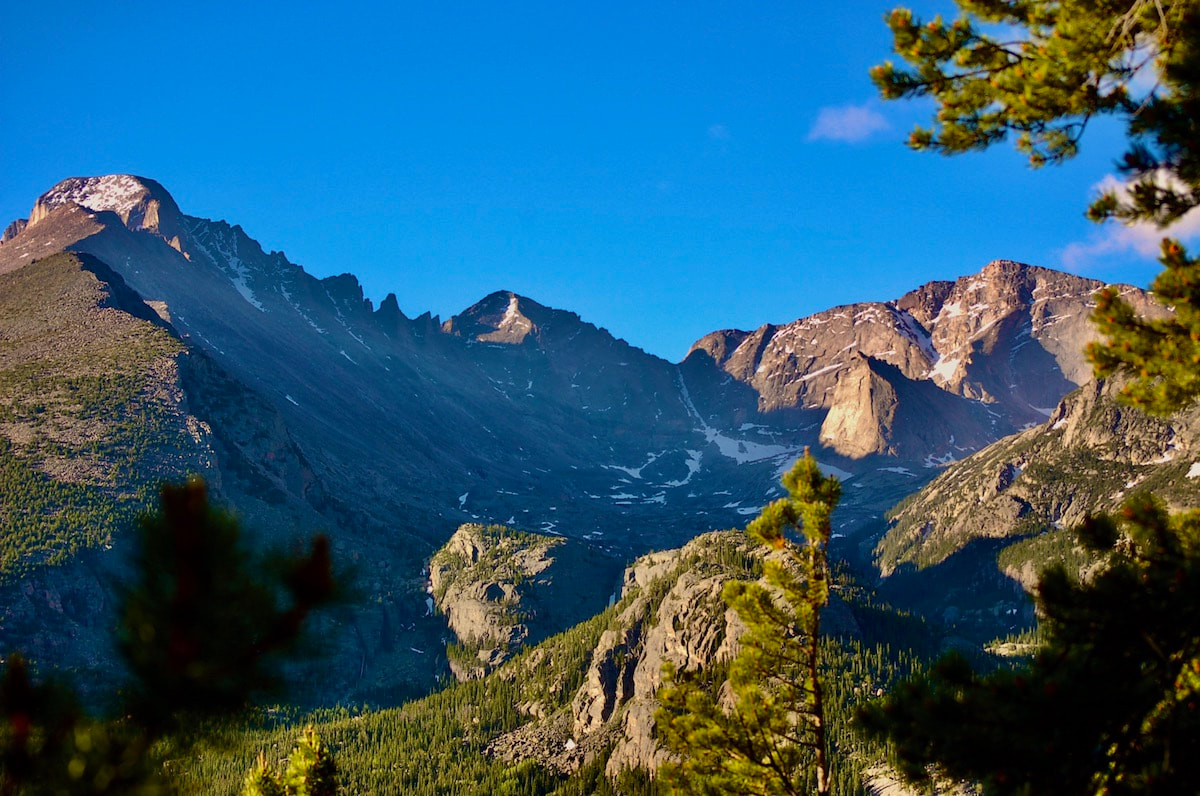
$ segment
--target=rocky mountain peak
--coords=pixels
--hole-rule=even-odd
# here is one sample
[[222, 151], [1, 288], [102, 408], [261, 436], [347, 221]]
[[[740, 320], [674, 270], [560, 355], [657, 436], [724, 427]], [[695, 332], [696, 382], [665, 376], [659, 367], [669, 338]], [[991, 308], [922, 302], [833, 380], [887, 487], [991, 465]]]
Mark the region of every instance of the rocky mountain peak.
[[398, 300], [394, 292], [389, 292], [380, 303], [377, 313], [381, 318], [391, 321], [407, 320], [407, 318], [399, 307]]
[[735, 329], [727, 329], [712, 332], [693, 343], [688, 352], [688, 357], [698, 351], [705, 352], [717, 365], [724, 365], [751, 333]]
[[[929, 423], [902, 406], [899, 394], [941, 417], [956, 416], [968, 424], [942, 436], [940, 457], [972, 449], [1028, 424], [1042, 422], [1061, 397], [1089, 378], [1091, 369], [1081, 351], [1095, 333], [1089, 318], [1098, 281], [1001, 258], [971, 275], [928, 283], [891, 302], [865, 302], [833, 308], [781, 326], [766, 325], [752, 332], [718, 331], [695, 342], [688, 356], [709, 359], [730, 377], [755, 391], [759, 413], [798, 408], [829, 411], [821, 430], [822, 443], [853, 459], [872, 454], [905, 455], [932, 445]], [[1131, 287], [1122, 292], [1142, 312], [1150, 306], [1146, 294]]]
[[[1003, 259], [990, 261], [978, 274], [961, 277], [953, 283], [943, 310], [952, 315], [967, 315], [988, 309], [1000, 311], [1013, 306], [1025, 306], [1064, 294], [1086, 297], [1103, 286], [1101, 282], [1046, 268]], [[951, 305], [963, 299], [971, 302], [960, 307], [957, 313]]]
[[514, 344], [523, 343], [529, 336], [538, 334], [539, 326], [530, 316], [538, 317], [551, 311], [536, 302], [509, 291], [498, 291], [489, 295], [460, 314], [449, 319], [443, 326], [444, 331], [483, 342]]
[[[1031, 286], [1046, 280], [1058, 280], [1064, 277], [1071, 281], [1092, 282], [1096, 281], [1053, 269], [1008, 259], [1000, 258], [988, 262], [980, 271], [976, 278], [992, 282], [1007, 282], [1011, 284], [1027, 283]], [[972, 277], [959, 277], [961, 281]]]
[[941, 309], [954, 287], [954, 282], [946, 281], [934, 281], [925, 284], [901, 297], [892, 304], [897, 310], [911, 317], [923, 328], [927, 330], [940, 313]]
[[980, 276], [988, 279], [1027, 275], [1034, 271], [1048, 271], [1046, 269], [1012, 260], [1001, 258], [990, 261], [981, 269]]
[[320, 282], [331, 299], [336, 304], [356, 310], [362, 306], [371, 311], [371, 304], [370, 299], [365, 298], [362, 287], [355, 275], [347, 273], [322, 278]]
[[76, 177], [63, 180], [37, 199], [30, 215], [29, 226], [36, 225], [61, 206], [71, 204], [96, 212], [114, 212], [131, 231], [147, 231], [158, 234], [169, 241], [177, 238], [185, 232], [182, 214], [171, 195], [156, 181], [132, 175], [115, 174], [92, 177]]

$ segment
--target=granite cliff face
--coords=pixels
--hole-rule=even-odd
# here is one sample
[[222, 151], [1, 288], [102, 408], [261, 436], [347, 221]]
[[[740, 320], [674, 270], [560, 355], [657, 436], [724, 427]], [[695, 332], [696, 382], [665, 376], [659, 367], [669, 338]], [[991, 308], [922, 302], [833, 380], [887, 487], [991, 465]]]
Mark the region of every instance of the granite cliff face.
[[[766, 325], [753, 332], [717, 331], [694, 344], [691, 354], [707, 356], [733, 378], [753, 388], [762, 411], [796, 407], [829, 410], [821, 427], [821, 443], [854, 459], [877, 453], [908, 458], [954, 458], [1045, 417], [1060, 398], [1087, 379], [1090, 370], [1081, 352], [1094, 333], [1088, 320], [1093, 295], [1102, 283], [1046, 269], [998, 259], [977, 274], [950, 282], [931, 282], [892, 302], [858, 304], [835, 308], [783, 326]], [[915, 411], [897, 395], [912, 383], [938, 389], [937, 411]], [[1149, 307], [1145, 294], [1130, 287], [1121, 291], [1140, 310]], [[931, 423], [941, 426], [936, 440], [914, 434]]]
[[920, 566], [936, 565], [977, 538], [1029, 539], [999, 555], [1003, 566], [1026, 585], [1034, 584], [1039, 567], [1067, 556], [1075, 563], [1083, 563], [1067, 530], [1090, 513], [1115, 510], [1136, 491], [1150, 491], [1177, 507], [1200, 506], [1200, 410], [1192, 408], [1168, 419], [1154, 418], [1115, 401], [1116, 386], [1092, 381], [1062, 400], [1046, 423], [1000, 441], [950, 468], [894, 510], [889, 530], [878, 547], [879, 564], [885, 575], [906, 562]]
[[744, 628], [737, 614], [726, 607], [721, 592], [733, 573], [692, 571], [680, 565], [693, 550], [681, 551], [673, 581], [656, 608], [644, 593], [653, 589], [654, 581], [639, 584], [634, 577], [627, 579], [627, 589], [637, 588], [641, 592], [620, 617], [622, 630], [605, 632], [593, 658], [584, 684], [573, 701], [574, 735], [583, 738], [603, 732], [610, 721], [616, 728], [617, 740], [605, 771], [615, 778], [625, 768], [639, 767], [654, 771], [666, 755], [654, 738], [655, 714], [659, 706], [655, 695], [662, 684], [662, 667], [669, 662], [678, 670], [695, 672], [730, 660], [737, 651], [737, 641]]
[[[537, 720], [493, 742], [492, 753], [511, 761], [533, 758], [563, 771], [572, 771], [603, 753], [606, 773], [613, 781], [626, 769], [656, 770], [668, 754], [655, 739], [655, 717], [664, 664], [670, 663], [679, 672], [706, 671], [731, 661], [746, 626], [722, 598], [723, 587], [732, 579], [758, 578], [762, 551], [751, 546], [742, 532], [714, 532], [697, 537], [682, 548], [643, 556], [626, 568], [621, 598], [591, 654], [581, 683], [563, 709], [551, 713], [542, 705], [526, 706], [526, 712]], [[835, 636], [860, 637], [861, 631], [850, 607], [835, 596], [822, 615], [826, 631]]]
[[509, 761], [533, 758], [568, 773], [601, 754], [607, 754], [606, 770], [613, 779], [625, 768], [640, 767], [653, 771], [664, 754], [654, 739], [655, 694], [661, 683], [662, 665], [668, 661], [685, 670], [695, 671], [728, 660], [734, 654], [742, 626], [735, 613], [727, 609], [720, 593], [730, 578], [748, 576], [748, 572], [716, 563], [721, 549], [745, 554], [748, 550], [744, 534], [730, 532], [706, 533], [679, 549], [645, 555], [626, 568], [620, 601], [589, 658], [581, 683], [563, 708], [549, 713], [544, 705], [528, 705], [525, 710], [537, 720], [493, 742], [492, 753]]
[[527, 533], [496, 525], [463, 524], [432, 557], [429, 568], [432, 605], [444, 615], [458, 642], [450, 647], [448, 664], [458, 680], [481, 678], [512, 656], [521, 646], [534, 643], [589, 618], [615, 589], [620, 563], [583, 543], [563, 537]]

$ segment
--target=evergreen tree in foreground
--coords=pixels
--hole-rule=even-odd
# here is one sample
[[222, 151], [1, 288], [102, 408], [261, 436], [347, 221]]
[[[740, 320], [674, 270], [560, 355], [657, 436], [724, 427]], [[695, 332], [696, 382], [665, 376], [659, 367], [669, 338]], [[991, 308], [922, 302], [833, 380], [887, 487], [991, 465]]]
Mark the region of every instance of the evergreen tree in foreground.
[[980, 676], [958, 655], [943, 658], [929, 673], [899, 686], [884, 700], [859, 710], [859, 725], [869, 734], [891, 742], [895, 766], [909, 781], [924, 782], [932, 769], [958, 780], [979, 781], [988, 794], [1194, 794], [1200, 775], [1200, 511], [1170, 515], [1149, 497], [1130, 501], [1119, 523], [1104, 516], [1087, 521], [1078, 531], [1085, 544], [1105, 557], [1102, 569], [1086, 583], [1075, 582], [1060, 567], [1044, 572], [1037, 593], [1043, 644], [1027, 667]]
[[872, 69], [871, 76], [885, 99], [930, 98], [937, 106], [931, 126], [915, 128], [908, 141], [914, 149], [954, 154], [984, 149], [1015, 135], [1015, 145], [1035, 167], [1062, 162], [1076, 155], [1088, 126], [1098, 117], [1115, 117], [1126, 126], [1128, 146], [1117, 165], [1129, 181], [1128, 191], [1113, 187], [1092, 204], [1087, 214], [1095, 220], [1113, 219], [1168, 225], [1200, 204], [1200, 150], [1197, 146], [1200, 94], [1200, 5], [1194, 0], [954, 0], [961, 14], [951, 23], [938, 16], [926, 22], [904, 7], [895, 9], [887, 16], [895, 53], [907, 66], [886, 62]]
[[184, 728], [197, 717], [232, 713], [280, 684], [278, 664], [294, 653], [306, 620], [313, 611], [327, 606], [337, 597], [327, 538], [315, 537], [310, 555], [259, 560], [243, 547], [236, 519], [209, 504], [204, 482], [194, 479], [181, 486], [163, 485], [159, 511], [141, 519], [131, 583], [120, 590], [121, 616], [117, 639], [134, 679], [126, 690], [119, 720], [93, 719], [80, 709], [71, 688], [54, 682], [35, 683], [19, 656], [10, 656], [0, 680], [0, 795], [15, 794], [158, 794], [170, 792], [148, 760], [152, 744]]
[[243, 544], [238, 519], [209, 503], [204, 483], [195, 478], [182, 486], [163, 486], [160, 511], [141, 518], [135, 557], [136, 581], [119, 591], [123, 610], [118, 635], [121, 650], [136, 679], [133, 707], [142, 722], [155, 727], [180, 715], [221, 714], [244, 707], [252, 696], [268, 693], [279, 687], [278, 663], [299, 643], [304, 622], [314, 609], [330, 603], [335, 593], [328, 538], [317, 536], [307, 557], [289, 560], [256, 560]]
[[313, 726], [305, 729], [299, 742], [292, 752], [286, 767], [279, 773], [272, 772], [267, 764], [264, 756], [260, 755], [256, 765], [247, 776], [240, 796], [335, 796], [339, 792], [337, 767], [331, 753], [316, 734]]
[[1148, 412], [1165, 415], [1185, 407], [1200, 397], [1200, 261], [1190, 257], [1177, 241], [1165, 240], [1161, 260], [1165, 269], [1155, 280], [1151, 289], [1157, 299], [1172, 310], [1168, 316], [1155, 319], [1140, 318], [1112, 287], [1098, 293], [1093, 319], [1108, 342], [1090, 344], [1088, 353], [1100, 378], [1119, 375], [1127, 379], [1120, 393], [1127, 402]]
[[663, 706], [656, 717], [662, 743], [681, 757], [661, 767], [659, 776], [672, 792], [702, 794], [827, 794], [831, 788], [822, 686], [818, 675], [820, 614], [829, 597], [829, 573], [826, 556], [831, 514], [840, 497], [840, 482], [822, 476], [815, 459], [807, 452], [782, 479], [789, 495], [769, 505], [746, 529], [751, 538], [769, 548], [764, 564], [764, 584], [735, 580], [725, 586], [723, 597], [747, 626], [729, 670], [729, 699], [714, 700], [707, 689], [690, 674], [667, 671], [667, 686], [658, 693]]
[[[867, 734], [890, 742], [894, 764], [910, 781], [927, 782], [931, 771], [981, 783], [986, 794], [1195, 794], [1200, 777], [1200, 511], [1170, 514], [1149, 496], [1128, 501], [1119, 519], [1093, 517], [1077, 530], [1081, 542], [1102, 556], [1102, 566], [1082, 583], [1074, 583], [1060, 567], [1043, 573], [1036, 593], [1044, 643], [1026, 667], [980, 677], [960, 657], [946, 657], [927, 674], [896, 688], [884, 701], [862, 708], [858, 721]], [[929, 96], [938, 104], [935, 126], [915, 131], [910, 144], [949, 154], [988, 147], [1012, 132], [1034, 167], [1072, 157], [1089, 120], [1099, 115], [1120, 115], [1127, 123], [1129, 147], [1119, 165], [1130, 184], [1102, 195], [1088, 211], [1093, 219], [1168, 225], [1200, 204], [1200, 3], [1195, 0], [1058, 1], [956, 0], [964, 15], [954, 22], [920, 23], [904, 8], [889, 16], [897, 52], [912, 68], [877, 67], [872, 74], [886, 98]], [[1124, 375], [1123, 399], [1150, 412], [1168, 414], [1200, 397], [1200, 265], [1174, 240], [1163, 240], [1163, 271], [1152, 290], [1174, 313], [1164, 319], [1141, 319], [1113, 290], [1101, 291], [1093, 318], [1107, 341], [1088, 348], [1098, 376]], [[1137, 98], [1130, 87], [1142, 69], [1158, 80], [1150, 94]]]

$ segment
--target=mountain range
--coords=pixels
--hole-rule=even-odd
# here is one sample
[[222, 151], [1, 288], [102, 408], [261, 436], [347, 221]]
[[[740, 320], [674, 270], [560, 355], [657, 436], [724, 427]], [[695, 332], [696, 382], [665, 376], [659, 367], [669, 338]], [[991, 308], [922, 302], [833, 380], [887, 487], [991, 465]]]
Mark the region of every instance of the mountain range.
[[[278, 252], [266, 252], [240, 226], [186, 215], [158, 182], [128, 174], [66, 179], [36, 199], [28, 218], [7, 225], [0, 248], [0, 464], [8, 482], [28, 485], [0, 502], [0, 516], [21, 530], [4, 551], [1, 641], [68, 666], [104, 666], [103, 621], [93, 610], [120, 559], [122, 524], [151, 504], [156, 482], [197, 472], [263, 542], [290, 545], [317, 529], [330, 532], [336, 554], [354, 564], [365, 600], [350, 615], [331, 621], [336, 654], [319, 678], [329, 700], [365, 695], [392, 702], [404, 688], [427, 689], [447, 630], [425, 604], [427, 561], [462, 522], [497, 523], [572, 538], [620, 564], [650, 550], [678, 546], [704, 531], [741, 525], [779, 492], [778, 477], [808, 447], [847, 484], [834, 550], [847, 559], [869, 562], [886, 527], [882, 514], [953, 463], [1017, 431], [1036, 438], [1063, 398], [1091, 379], [1082, 349], [1093, 334], [1088, 318], [1098, 281], [1000, 259], [961, 279], [927, 283], [894, 300], [838, 307], [781, 325], [710, 332], [678, 364], [650, 355], [571, 313], [510, 292], [493, 293], [449, 319], [404, 315], [393, 293], [374, 306], [353, 274], [316, 278]], [[1146, 293], [1125, 285], [1120, 292], [1140, 310], [1154, 311]], [[48, 495], [45, 511], [30, 513], [17, 494]], [[591, 590], [598, 611], [613, 589], [608, 580]]]

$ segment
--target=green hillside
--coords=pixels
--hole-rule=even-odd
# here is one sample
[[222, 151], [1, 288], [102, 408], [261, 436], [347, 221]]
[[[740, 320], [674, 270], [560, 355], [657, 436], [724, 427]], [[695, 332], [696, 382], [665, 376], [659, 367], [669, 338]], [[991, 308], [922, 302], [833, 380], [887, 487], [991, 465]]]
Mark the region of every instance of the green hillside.
[[136, 515], [150, 505], [158, 480], [181, 475], [181, 470], [195, 465], [199, 433], [189, 433], [177, 384], [178, 358], [185, 348], [143, 302], [105, 265], [86, 255], [62, 253], [0, 276], [0, 457], [0, 523], [6, 531], [0, 539], [0, 578], [8, 579], [43, 565], [60, 563], [81, 549], [111, 544], [114, 529], [128, 527]]
[[[182, 793], [235, 794], [261, 751], [273, 765], [290, 751], [300, 729], [309, 722], [334, 750], [347, 794], [628, 794], [657, 793], [646, 770], [626, 770], [613, 781], [604, 777], [605, 764], [618, 738], [619, 710], [593, 756], [569, 772], [533, 753], [518, 762], [505, 762], [499, 739], [522, 727], [533, 729], [535, 737], [552, 737], [568, 723], [573, 698], [584, 682], [603, 635], [627, 631], [631, 621], [679, 624], [680, 617], [663, 615], [664, 602], [676, 585], [699, 576], [757, 577], [760, 563], [746, 552], [739, 533], [704, 536], [645, 586], [628, 589], [621, 602], [595, 617], [522, 652], [486, 678], [456, 683], [426, 698], [390, 710], [342, 709], [306, 715], [285, 715], [275, 710], [256, 714], [248, 731], [229, 725], [207, 734], [199, 750], [183, 747], [165, 750], [168, 771], [175, 773]], [[852, 706], [881, 692], [898, 678], [912, 672], [929, 649], [929, 636], [921, 624], [869, 603], [866, 593], [843, 580], [839, 593], [850, 609], [834, 624], [854, 631], [829, 638], [824, 650], [832, 744], [837, 754], [836, 794], [859, 794], [867, 771], [882, 759], [882, 750], [865, 744], [848, 728]], [[706, 670], [714, 688], [723, 680], [724, 666], [716, 662]]]

